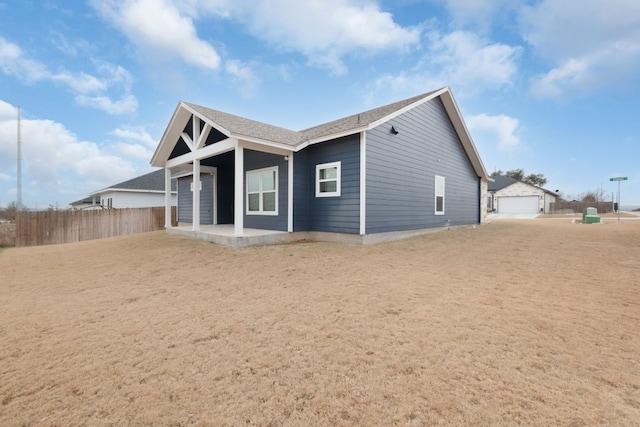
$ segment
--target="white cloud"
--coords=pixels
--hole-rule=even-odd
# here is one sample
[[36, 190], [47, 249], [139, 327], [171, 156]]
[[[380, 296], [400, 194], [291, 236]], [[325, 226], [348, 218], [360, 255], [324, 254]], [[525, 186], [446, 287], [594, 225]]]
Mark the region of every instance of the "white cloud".
[[144, 129], [139, 127], [129, 127], [127, 128], [117, 128], [111, 133], [118, 138], [117, 142], [110, 144], [110, 150], [115, 153], [126, 158], [135, 158], [147, 161], [151, 158], [158, 142]]
[[356, 52], [373, 53], [395, 49], [404, 50], [418, 44], [421, 30], [416, 27], [405, 28], [396, 23], [390, 13], [382, 11], [375, 2], [363, 0], [313, 0], [309, 1], [285, 0], [273, 0], [271, 1], [242, 1], [242, 19], [246, 21], [252, 34], [282, 49], [300, 52], [306, 56], [311, 64], [327, 67], [337, 74], [346, 73], [346, 67], [341, 60], [344, 55]]
[[[74, 73], [64, 70], [53, 72], [43, 64], [27, 57], [17, 45], [0, 37], [0, 68], [5, 74], [11, 75], [28, 84], [46, 81], [65, 86], [75, 94], [75, 100], [80, 104], [103, 110], [110, 114], [120, 114], [136, 112], [137, 106], [137, 101], [134, 96], [129, 93], [132, 79], [130, 75], [124, 68], [106, 63], [96, 63], [100, 77], [82, 72]], [[123, 92], [122, 99], [114, 101], [106, 92], [114, 89]]]
[[253, 72], [250, 67], [237, 60], [227, 60], [225, 69], [231, 76], [240, 83], [242, 95], [246, 98], [250, 98], [255, 92], [260, 83], [260, 79]]
[[[140, 168], [133, 158], [121, 155], [110, 148], [104, 148], [94, 142], [81, 140], [61, 124], [50, 120], [41, 120], [26, 118], [24, 114], [21, 123], [21, 132], [23, 163], [23, 189], [26, 197], [28, 193], [36, 194], [35, 198], [42, 203], [43, 199], [48, 203], [57, 199], [63, 205], [92, 191], [131, 178]], [[0, 100], [0, 170], [9, 175], [15, 174], [16, 166], [16, 147], [17, 133], [16, 108]], [[11, 199], [13, 188], [0, 193], [0, 199]], [[139, 163], [146, 167], [149, 156]]]
[[[336, 74], [346, 73], [347, 69], [342, 58], [349, 53], [368, 54], [395, 49], [404, 50], [419, 43], [421, 29], [417, 27], [404, 28], [395, 22], [391, 14], [383, 11], [374, 0], [311, 0], [307, 1], [291, 0], [187, 0], [183, 1], [169, 0], [92, 0], [93, 7], [129, 37], [145, 55], [159, 59], [160, 55], [180, 58], [186, 63], [208, 69], [218, 69], [221, 61], [218, 53], [211, 43], [201, 39], [197, 33], [195, 22], [211, 17], [238, 22], [253, 36], [285, 51], [302, 53], [310, 64], [328, 68]], [[235, 68], [233, 62], [226, 67]]]
[[140, 142], [149, 147], [155, 149], [158, 143], [147, 131], [142, 128], [138, 127], [130, 128], [118, 128], [113, 131], [113, 135], [119, 138]]
[[440, 2], [444, 1], [446, 9], [448, 10], [454, 23], [459, 27], [472, 27], [484, 32], [490, 30], [492, 22], [496, 17], [510, 12], [518, 7], [524, 0], [475, 0], [471, 1], [467, 0], [437, 0]]
[[469, 116], [464, 120], [471, 131], [488, 132], [496, 136], [498, 148], [504, 151], [512, 150], [520, 145], [520, 141], [517, 132], [519, 125], [519, 120], [503, 114], [491, 116], [492, 115], [482, 114]]
[[517, 75], [517, 61], [521, 48], [499, 43], [491, 43], [469, 32], [456, 31], [445, 35], [435, 32], [428, 33], [426, 52], [412, 70], [402, 72], [396, 75], [387, 75], [377, 79], [375, 91], [379, 91], [381, 87], [391, 87], [398, 92], [408, 92], [425, 91], [444, 86], [451, 86], [456, 93], [470, 94], [492, 89], [500, 89], [512, 85]]
[[544, 0], [532, 6], [528, 6], [523, 9], [520, 16], [521, 31], [525, 39], [534, 49], [535, 53], [554, 62], [554, 68], [535, 77], [532, 86], [533, 93], [543, 96], [559, 97], [574, 92], [589, 92], [636, 75], [640, 72], [640, 2], [633, 0], [614, 0], [607, 2], [596, 0], [581, 0], [579, 7], [570, 2]]
[[91, 3], [100, 13], [128, 36], [145, 55], [157, 60], [166, 60], [172, 57], [177, 57], [190, 64], [201, 68], [213, 70], [218, 69], [220, 62], [220, 57], [212, 45], [198, 37], [192, 17], [182, 14], [171, 0], [130, 0], [126, 1], [104, 0], [96, 0]]

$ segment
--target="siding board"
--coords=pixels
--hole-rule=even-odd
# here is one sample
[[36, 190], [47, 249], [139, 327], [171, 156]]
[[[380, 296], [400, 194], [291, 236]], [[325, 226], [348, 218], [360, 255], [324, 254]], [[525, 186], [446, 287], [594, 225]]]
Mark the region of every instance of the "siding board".
[[[372, 130], [367, 133], [367, 167], [366, 174], [367, 184], [366, 233], [372, 233], [479, 223], [479, 181], [439, 98], [421, 105]], [[435, 175], [445, 176], [445, 215], [435, 215]], [[400, 133], [394, 136], [388, 131], [393, 125]]]
[[[244, 162], [245, 176], [243, 177], [244, 185], [243, 197], [246, 197], [246, 172], [254, 170], [278, 166], [278, 215], [246, 215], [246, 206], [244, 206], [244, 226], [248, 228], [253, 228], [284, 231], [287, 231], [288, 184], [288, 168], [287, 161], [284, 160], [284, 156], [244, 149]], [[246, 198], [243, 203], [246, 204]]]
[[[359, 234], [360, 202], [360, 135], [356, 134], [310, 146], [295, 155], [294, 166], [294, 197], [294, 231], [316, 231]], [[337, 197], [315, 197], [315, 181], [316, 165], [341, 161], [341, 195]]]

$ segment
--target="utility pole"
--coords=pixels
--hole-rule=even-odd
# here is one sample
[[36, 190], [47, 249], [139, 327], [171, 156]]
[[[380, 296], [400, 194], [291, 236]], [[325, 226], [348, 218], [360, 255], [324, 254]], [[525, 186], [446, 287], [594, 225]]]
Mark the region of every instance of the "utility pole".
[[20, 108], [18, 105], [17, 112], [17, 207], [16, 205], [17, 210], [22, 210], [22, 163], [21, 140], [21, 125]]

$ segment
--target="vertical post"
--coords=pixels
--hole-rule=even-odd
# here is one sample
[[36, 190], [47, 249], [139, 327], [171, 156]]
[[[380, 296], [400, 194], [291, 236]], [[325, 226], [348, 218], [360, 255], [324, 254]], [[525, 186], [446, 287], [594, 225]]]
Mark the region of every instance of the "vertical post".
[[366, 132], [364, 131], [360, 133], [360, 198], [359, 202], [360, 204], [360, 208], [359, 235], [366, 235]]
[[295, 230], [293, 230], [293, 207], [294, 199], [293, 194], [294, 182], [293, 173], [294, 175], [293, 155], [292, 151], [288, 156], [288, 178], [287, 176], [288, 184], [288, 203], [287, 231], [291, 233]]
[[172, 202], [171, 179], [171, 169], [165, 167], [165, 229], [168, 229], [172, 227], [172, 220], [171, 216], [172, 210]]
[[243, 207], [244, 196], [243, 181], [244, 171], [243, 148], [237, 141], [235, 151], [235, 162], [234, 185], [234, 236], [243, 236], [243, 219], [244, 211]]
[[200, 160], [196, 159], [193, 163], [193, 173], [192, 214], [192, 231], [200, 231]]
[[18, 105], [17, 112], [17, 200], [16, 207], [18, 211], [22, 210], [22, 163], [21, 140], [21, 123], [20, 108]]
[[618, 215], [618, 221], [620, 221], [620, 212], [621, 208], [620, 193], [620, 184], [621, 180], [618, 180]]

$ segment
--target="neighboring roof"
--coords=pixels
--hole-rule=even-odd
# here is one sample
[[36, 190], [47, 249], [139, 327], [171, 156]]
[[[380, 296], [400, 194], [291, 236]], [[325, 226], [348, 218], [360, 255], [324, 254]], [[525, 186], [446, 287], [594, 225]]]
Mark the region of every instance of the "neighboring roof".
[[245, 118], [183, 101], [179, 102], [167, 128], [151, 160], [152, 166], [163, 167], [175, 145], [182, 135], [184, 128], [194, 113], [211, 126], [227, 136], [294, 152], [302, 149], [309, 145], [368, 130], [373, 128], [436, 97], [440, 97], [452, 123], [477, 174], [481, 178], [488, 179], [488, 175], [481, 160], [449, 88], [447, 87], [339, 119], [300, 131], [295, 131]]
[[89, 197], [82, 199], [69, 203], [69, 205], [74, 206], [84, 204], [92, 205], [93, 204], [93, 200], [92, 197]]
[[511, 177], [503, 175], [498, 175], [492, 178], [495, 180], [493, 182], [489, 181], [488, 186], [488, 191], [497, 191], [509, 186], [513, 184], [521, 181]]
[[515, 183], [522, 183], [542, 190], [547, 193], [557, 196], [557, 193], [551, 191], [516, 179], [508, 176], [502, 175], [498, 175], [493, 178], [494, 182], [488, 181], [488, 191], [498, 191], [511, 185]]
[[[130, 179], [108, 187], [101, 190], [90, 193], [90, 196], [112, 190], [159, 192], [165, 192], [164, 169], [160, 169], [153, 172]], [[177, 186], [175, 180], [172, 180], [172, 191], [177, 191]]]

